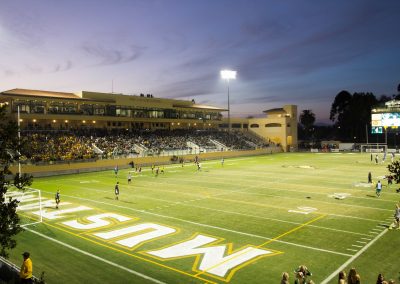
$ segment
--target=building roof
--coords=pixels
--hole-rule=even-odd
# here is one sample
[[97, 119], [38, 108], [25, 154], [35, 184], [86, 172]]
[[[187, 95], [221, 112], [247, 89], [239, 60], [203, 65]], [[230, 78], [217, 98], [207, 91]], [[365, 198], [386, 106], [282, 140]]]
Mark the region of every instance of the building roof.
[[274, 108], [272, 109], [271, 109], [263, 111], [265, 113], [269, 113], [269, 114], [273, 113], [277, 113], [284, 114], [287, 112], [282, 108]]
[[24, 89], [20, 89], [16, 89], [8, 90], [1, 93], [8, 95], [26, 96], [39, 97], [59, 98], [66, 99], [82, 99], [82, 98], [73, 93], [59, 92], [48, 91], [38, 90]]
[[205, 105], [197, 104], [182, 104], [176, 103], [178, 104], [173, 104], [173, 107], [186, 108], [196, 109], [203, 110], [208, 110], [223, 111], [227, 111], [227, 109], [225, 109], [217, 107]]
[[[0, 93], [1, 94], [7, 96], [14, 96], [29, 97], [41, 99], [49, 98], [50, 99], [62, 99], [88, 101], [98, 102], [113, 103], [117, 103], [118, 98], [128, 98], [138, 100], [149, 99], [149, 97], [130, 96], [121, 94], [115, 94], [95, 92], [84, 91], [77, 93], [58, 92], [50, 91], [23, 89], [15, 88], [17, 89], [8, 90]], [[167, 102], [174, 107], [192, 109], [214, 111], [228, 111], [222, 108], [207, 105], [197, 104], [193, 103], [195, 102], [170, 99], [154, 98], [152, 97], [150, 98], [154, 103]]]

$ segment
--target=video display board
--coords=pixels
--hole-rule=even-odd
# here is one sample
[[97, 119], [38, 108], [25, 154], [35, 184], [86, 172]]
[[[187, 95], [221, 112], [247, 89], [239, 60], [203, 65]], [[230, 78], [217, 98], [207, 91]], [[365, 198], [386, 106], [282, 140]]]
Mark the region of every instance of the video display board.
[[393, 112], [391, 113], [373, 113], [371, 119], [372, 117], [371, 121], [372, 127], [376, 127], [380, 126], [383, 127], [388, 126], [386, 127], [396, 126], [400, 126], [400, 113], [398, 112]]

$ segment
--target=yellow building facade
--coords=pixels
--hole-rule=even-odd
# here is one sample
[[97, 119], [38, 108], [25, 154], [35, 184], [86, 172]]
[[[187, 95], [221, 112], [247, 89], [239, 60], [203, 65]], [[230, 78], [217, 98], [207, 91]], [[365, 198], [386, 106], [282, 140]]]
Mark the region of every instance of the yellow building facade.
[[[169, 130], [178, 129], [209, 129], [229, 131], [228, 122], [222, 115], [227, 109], [199, 104], [194, 101], [157, 98], [150, 94], [132, 95], [83, 91], [78, 93], [57, 92], [23, 89], [13, 89], [0, 93], [0, 103], [8, 106], [7, 113], [16, 120], [18, 109], [20, 114], [20, 125], [22, 130], [58, 130], [97, 129], [142, 130], [146, 129], [150, 130], [163, 129]], [[293, 105], [286, 105], [282, 108], [272, 109], [264, 111], [267, 117], [259, 118], [230, 118], [231, 131], [243, 131], [262, 138], [266, 141], [281, 145], [284, 151], [297, 150], [297, 107]]]

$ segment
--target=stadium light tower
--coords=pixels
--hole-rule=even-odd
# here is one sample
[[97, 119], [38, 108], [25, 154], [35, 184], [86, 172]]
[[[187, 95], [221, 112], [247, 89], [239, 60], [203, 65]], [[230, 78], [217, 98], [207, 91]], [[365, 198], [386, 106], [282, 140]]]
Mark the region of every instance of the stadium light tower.
[[236, 71], [228, 70], [220, 70], [221, 78], [226, 80], [227, 81], [227, 85], [228, 103], [228, 132], [230, 135], [231, 130], [230, 113], [230, 97], [229, 80], [232, 79], [236, 79]]

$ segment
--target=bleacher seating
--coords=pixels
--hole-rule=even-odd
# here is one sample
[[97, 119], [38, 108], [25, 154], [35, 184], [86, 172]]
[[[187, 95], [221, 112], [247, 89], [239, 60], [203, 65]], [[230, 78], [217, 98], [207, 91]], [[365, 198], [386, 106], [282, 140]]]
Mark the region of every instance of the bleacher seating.
[[147, 131], [133, 131], [77, 130], [78, 131], [46, 132], [23, 132], [22, 137], [29, 141], [27, 144], [26, 155], [27, 159], [32, 162], [69, 161], [102, 158], [106, 158], [135, 155], [139, 154], [140, 149], [150, 155], [160, 155], [160, 153], [176, 150], [186, 151], [190, 150], [188, 144], [193, 145], [197, 145], [198, 149], [206, 151], [220, 151], [221, 148], [235, 150], [246, 150], [269, 146], [263, 140], [238, 132], [230, 133], [221, 131], [199, 130], [177, 130], [169, 131], [165, 130]]

